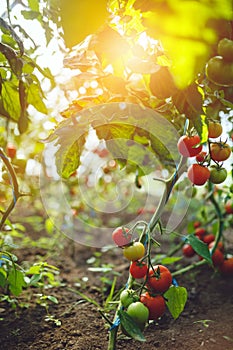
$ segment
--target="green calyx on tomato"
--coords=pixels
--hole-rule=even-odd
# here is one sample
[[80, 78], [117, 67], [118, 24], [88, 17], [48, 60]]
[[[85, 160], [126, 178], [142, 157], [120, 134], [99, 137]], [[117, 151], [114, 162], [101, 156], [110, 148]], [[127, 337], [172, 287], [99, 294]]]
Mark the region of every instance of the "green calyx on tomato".
[[124, 308], [128, 308], [128, 306], [134, 302], [139, 301], [139, 297], [135, 292], [134, 290], [130, 289], [126, 289], [122, 291], [120, 295], [120, 301], [122, 305]]
[[218, 54], [223, 57], [224, 60], [229, 62], [233, 62], [233, 41], [227, 38], [223, 38], [223, 39], [219, 41], [218, 46]]
[[207, 62], [206, 67], [206, 74], [209, 80], [216, 84], [217, 85], [228, 87], [233, 85], [233, 62], [228, 62], [224, 60], [222, 56], [217, 56], [213, 57]]
[[133, 242], [132, 244], [123, 248], [123, 254], [127, 259], [131, 261], [135, 261], [141, 259], [145, 254], [145, 249], [144, 245], [140, 242]]
[[227, 170], [225, 168], [217, 166], [211, 166], [210, 169], [210, 175], [209, 180], [214, 184], [219, 184], [225, 181], [227, 177]]
[[148, 309], [142, 302], [138, 301], [137, 302], [131, 303], [128, 308], [127, 310], [127, 314], [138, 324], [144, 324], [148, 321], [149, 315], [149, 311]]

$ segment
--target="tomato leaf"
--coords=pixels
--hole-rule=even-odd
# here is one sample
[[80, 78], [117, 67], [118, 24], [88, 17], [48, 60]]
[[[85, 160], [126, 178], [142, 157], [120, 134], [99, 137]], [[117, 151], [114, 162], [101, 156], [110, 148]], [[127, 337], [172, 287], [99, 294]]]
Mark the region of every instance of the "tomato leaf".
[[26, 285], [26, 283], [24, 279], [24, 273], [16, 269], [12, 269], [9, 274], [8, 276], [9, 288], [12, 293], [16, 296], [18, 296], [21, 294], [23, 287], [27, 286]]
[[85, 37], [96, 32], [98, 28], [104, 24], [107, 17], [107, 0], [103, 0], [96, 2], [96, 0], [89, 0], [83, 1], [69, 0], [71, 1], [64, 0], [60, 0], [60, 10], [61, 22], [63, 29], [66, 46], [71, 47], [77, 44], [86, 38]]
[[121, 310], [120, 309], [118, 313], [120, 320], [121, 324], [124, 330], [129, 336], [138, 341], [145, 342], [146, 340], [139, 327], [134, 321], [125, 311]]
[[164, 297], [167, 299], [166, 304], [170, 312], [174, 319], [177, 319], [184, 309], [187, 299], [187, 292], [186, 288], [177, 286], [172, 286], [165, 292]]
[[212, 264], [212, 261], [210, 253], [207, 245], [193, 234], [189, 234], [187, 237], [186, 241], [192, 246], [196, 253], [205, 259], [208, 263]]

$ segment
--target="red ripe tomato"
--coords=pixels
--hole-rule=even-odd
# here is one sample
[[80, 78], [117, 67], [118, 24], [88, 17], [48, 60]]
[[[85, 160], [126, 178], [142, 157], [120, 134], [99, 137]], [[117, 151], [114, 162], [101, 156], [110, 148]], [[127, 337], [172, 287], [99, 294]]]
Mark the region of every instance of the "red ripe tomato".
[[194, 228], [197, 228], [201, 226], [201, 222], [199, 221], [195, 221], [193, 224]]
[[14, 144], [10, 143], [8, 143], [6, 147], [6, 153], [9, 158], [13, 159], [16, 155], [17, 150]]
[[138, 279], [145, 277], [145, 276], [147, 272], [148, 267], [146, 263], [144, 262], [137, 261], [133, 261], [130, 266], [130, 274], [131, 274], [133, 278]]
[[215, 138], [219, 137], [222, 133], [223, 129], [221, 124], [217, 122], [215, 122], [209, 121], [208, 126], [208, 137], [211, 138]]
[[222, 252], [221, 252], [219, 248], [216, 248], [213, 254], [212, 253], [212, 257], [213, 265], [216, 267], [221, 266], [223, 264], [224, 260], [224, 256]]
[[194, 185], [198, 185], [199, 186], [204, 185], [209, 178], [210, 176], [210, 172], [208, 168], [199, 164], [195, 164], [197, 163], [190, 165], [189, 169], [188, 167], [187, 175], [189, 179]]
[[142, 294], [140, 298], [140, 300], [149, 310], [149, 320], [156, 320], [161, 317], [164, 313], [166, 308], [165, 300], [164, 300], [163, 296], [159, 295], [155, 296], [149, 296], [151, 295], [147, 292], [143, 294]]
[[204, 243], [209, 244], [215, 240], [215, 236], [212, 234], [208, 234], [204, 236], [202, 240], [203, 240]]
[[225, 212], [228, 214], [233, 214], [233, 202], [229, 201], [224, 205]]
[[127, 259], [131, 261], [135, 261], [140, 259], [144, 256], [145, 252], [145, 248], [143, 244], [140, 242], [134, 242], [133, 244], [129, 246], [125, 246], [123, 250], [123, 254]]
[[219, 267], [220, 272], [225, 276], [232, 276], [233, 274], [233, 257], [232, 257], [228, 259], [225, 259], [224, 261]]
[[195, 255], [195, 251], [194, 250], [190, 244], [184, 244], [184, 246], [182, 248], [183, 255], [187, 257], [191, 257]]
[[132, 238], [132, 233], [128, 231], [130, 230], [128, 228], [120, 227], [119, 227], [115, 229], [112, 234], [112, 238], [115, 244], [120, 247], [125, 245], [129, 244]]
[[197, 135], [192, 136], [184, 135], [178, 140], [178, 141], [177, 145], [179, 153], [184, 156], [187, 157], [193, 157], [200, 153], [202, 149], [202, 145], [197, 146], [200, 142], [200, 137]]
[[215, 161], [220, 162], [224, 161], [229, 158], [231, 153], [231, 149], [229, 145], [225, 143], [221, 142], [217, 143], [211, 143], [210, 148], [210, 154], [211, 158]]
[[197, 228], [196, 228], [194, 232], [196, 236], [200, 239], [202, 239], [206, 232], [205, 228], [199, 227]]
[[[222, 241], [219, 241], [217, 247], [221, 252], [224, 252], [224, 246]], [[208, 246], [210, 250], [211, 249], [214, 247], [215, 241], [211, 241], [213, 242], [210, 242]]]
[[204, 162], [205, 158], [206, 158], [207, 152], [203, 151], [199, 153], [196, 157], [196, 161], [201, 163]]
[[171, 273], [168, 268], [162, 265], [157, 265], [155, 266], [149, 270], [149, 273], [147, 277], [147, 287], [153, 292], [157, 292], [162, 293], [166, 291], [171, 286], [172, 282], [172, 277]]

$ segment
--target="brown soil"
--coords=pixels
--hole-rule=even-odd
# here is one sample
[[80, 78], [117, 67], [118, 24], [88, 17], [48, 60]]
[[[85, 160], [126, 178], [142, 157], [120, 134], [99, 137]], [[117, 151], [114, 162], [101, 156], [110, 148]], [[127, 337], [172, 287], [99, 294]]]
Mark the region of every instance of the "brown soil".
[[[94, 305], [88, 302], [74, 291], [82, 291], [87, 296], [102, 305], [108, 294], [109, 290], [101, 290], [108, 285], [100, 281], [101, 274], [89, 271], [87, 261], [98, 250], [75, 244], [71, 240], [65, 239], [63, 251], [55, 252], [46, 260], [60, 268], [60, 277], [64, 285], [44, 292], [57, 297], [59, 303], [50, 305], [49, 312], [61, 321], [61, 327], [55, 326], [53, 322], [45, 322], [46, 313], [44, 308], [34, 303], [28, 308], [18, 308], [14, 310], [7, 304], [1, 304], [1, 312], [0, 331], [1, 337], [0, 350], [40, 350], [44, 349], [53, 350], [88, 350], [107, 349], [109, 331], [105, 322]], [[233, 279], [223, 277], [213, 272], [210, 267], [203, 266], [178, 278], [179, 284], [187, 288], [189, 297], [184, 311], [175, 322], [167, 311], [159, 322], [150, 324], [145, 331], [146, 343], [141, 343], [127, 338], [119, 333], [117, 344], [117, 350], [136, 350], [142, 348], [146, 350], [158, 349], [163, 350], [180, 350], [188, 348], [190, 350], [233, 350]], [[121, 252], [116, 249], [103, 254], [101, 258], [105, 263], [114, 264], [116, 271], [120, 272], [117, 282], [117, 288], [122, 287], [127, 279], [128, 262], [123, 261]], [[34, 261], [36, 256], [46, 254], [45, 250], [31, 247], [22, 249], [18, 253], [20, 260]], [[88, 277], [87, 281], [81, 278]]]

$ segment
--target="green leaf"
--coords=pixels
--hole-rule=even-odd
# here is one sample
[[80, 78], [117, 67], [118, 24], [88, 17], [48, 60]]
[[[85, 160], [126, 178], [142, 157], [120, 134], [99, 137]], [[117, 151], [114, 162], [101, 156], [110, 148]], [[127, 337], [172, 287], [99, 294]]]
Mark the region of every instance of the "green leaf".
[[164, 294], [164, 297], [167, 299], [166, 304], [171, 314], [174, 319], [177, 319], [184, 309], [187, 299], [188, 294], [186, 288], [182, 287], [171, 286]]
[[39, 12], [39, 1], [37, 0], [28, 0], [29, 7], [30, 7], [32, 11], [36, 11]]
[[3, 289], [5, 287], [6, 283], [6, 271], [4, 269], [0, 268], [0, 285]]
[[185, 88], [194, 81], [198, 73], [203, 70], [205, 64], [211, 53], [211, 45], [214, 45], [218, 39], [214, 25], [219, 24], [217, 20], [232, 20], [232, 0], [222, 0], [191, 1], [175, 0], [164, 2], [162, 7], [161, 2], [152, 1], [152, 6], [143, 13], [143, 23], [148, 34], [156, 39], [160, 40], [172, 63], [171, 71], [174, 77], [177, 86], [181, 89]]
[[5, 81], [2, 85], [2, 92], [1, 96], [2, 100], [2, 106], [5, 112], [9, 115], [12, 120], [17, 121], [18, 121], [19, 117], [20, 117], [21, 109], [18, 92], [18, 83], [14, 80], [10, 81]]
[[206, 244], [198, 238], [193, 234], [189, 234], [186, 239], [186, 243], [187, 242], [192, 246], [196, 253], [205, 259], [208, 263], [212, 264], [212, 260], [211, 257], [207, 244]]
[[199, 115], [194, 121], [193, 119], [193, 124], [199, 135], [201, 140], [201, 143], [203, 143], [207, 142], [208, 138], [208, 128], [206, 122], [206, 116], [204, 115]]
[[161, 264], [165, 265], [172, 264], [175, 262], [176, 262], [182, 259], [182, 257], [166, 257], [161, 260]]
[[24, 274], [23, 272], [16, 269], [12, 269], [9, 274], [8, 277], [9, 288], [12, 293], [16, 296], [18, 296], [21, 294], [23, 287], [27, 287], [25, 286], [27, 285], [24, 279]]
[[43, 92], [42, 92], [40, 84], [38, 84], [38, 83], [34, 81], [27, 85], [27, 102], [33, 106], [40, 112], [44, 114], [47, 114], [47, 108], [44, 102], [43, 101]]
[[24, 18], [28, 20], [31, 20], [40, 18], [41, 16], [40, 12], [36, 11], [28, 11], [22, 10], [21, 13]]
[[30, 279], [30, 283], [29, 281], [30, 285], [36, 285], [38, 282], [39, 281], [41, 280], [42, 274], [37, 274], [33, 275]]
[[47, 299], [53, 302], [53, 303], [58, 304], [58, 301], [56, 297], [50, 295], [46, 298], [49, 298]]
[[86, 36], [92, 34], [96, 32], [98, 28], [104, 24], [107, 17], [107, 0], [99, 0], [98, 2], [95, 0], [78, 1], [74, 0], [60, 0], [60, 10], [61, 22], [64, 32], [64, 37], [66, 44], [66, 46], [70, 47], [75, 45], [85, 39]]
[[71, 147], [69, 147], [66, 149], [61, 149], [57, 151], [56, 156], [56, 164], [58, 171], [58, 172], [62, 177], [66, 179], [79, 167], [80, 163], [80, 158], [85, 142], [85, 135], [82, 135], [79, 139], [74, 142]]
[[139, 327], [135, 322], [125, 311], [121, 310], [118, 311], [118, 316], [119, 316], [121, 324], [124, 330], [129, 336], [138, 341], [145, 342], [146, 340]]

